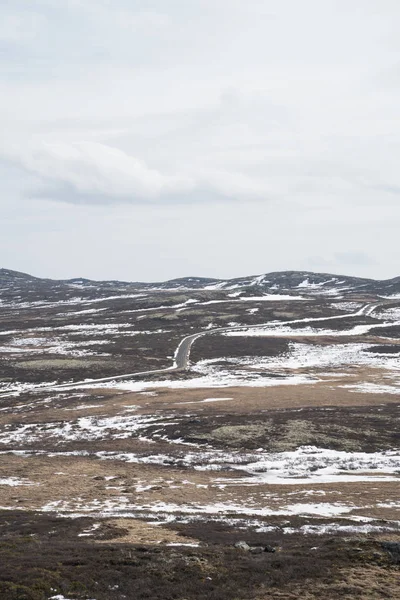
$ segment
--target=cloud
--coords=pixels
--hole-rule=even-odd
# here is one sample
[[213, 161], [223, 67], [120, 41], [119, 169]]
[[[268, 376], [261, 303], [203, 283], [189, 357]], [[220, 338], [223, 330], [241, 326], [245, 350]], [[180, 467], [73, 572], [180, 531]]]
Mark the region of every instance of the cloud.
[[250, 176], [237, 171], [209, 166], [181, 166], [179, 173], [166, 172], [150, 166], [145, 161], [112, 146], [93, 141], [53, 143], [45, 142], [27, 145], [22, 153], [19, 148], [2, 154], [35, 177], [39, 183], [27, 194], [39, 197], [47, 197], [65, 202], [99, 204], [122, 202], [182, 202], [185, 198], [188, 202], [236, 199], [268, 199], [277, 193], [277, 187], [272, 182], [256, 176]]
[[64, 190], [66, 186], [81, 196], [96, 196], [114, 198], [138, 197], [147, 200], [153, 200], [165, 194], [181, 193], [190, 192], [193, 188], [193, 182], [188, 178], [171, 175], [165, 175], [156, 170], [149, 167], [142, 161], [118, 149], [99, 143], [91, 142], [69, 143], [54, 144], [44, 143], [23, 154], [19, 159], [24, 168], [42, 179], [45, 184], [50, 185], [53, 194], [57, 197], [57, 186]]
[[367, 266], [375, 264], [375, 260], [363, 251], [349, 251], [343, 252], [335, 253], [334, 257], [337, 264], [342, 265], [363, 266]]

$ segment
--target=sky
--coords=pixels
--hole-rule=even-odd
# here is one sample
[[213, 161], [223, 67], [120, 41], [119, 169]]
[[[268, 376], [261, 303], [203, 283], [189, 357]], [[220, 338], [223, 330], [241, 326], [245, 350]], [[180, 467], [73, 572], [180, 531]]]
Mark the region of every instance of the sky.
[[159, 281], [184, 276], [233, 277], [284, 270], [303, 270], [354, 275], [384, 279], [400, 275], [400, 3], [396, 0], [86, 0], [0, 0], [0, 266], [52, 278], [81, 277], [135, 281]]

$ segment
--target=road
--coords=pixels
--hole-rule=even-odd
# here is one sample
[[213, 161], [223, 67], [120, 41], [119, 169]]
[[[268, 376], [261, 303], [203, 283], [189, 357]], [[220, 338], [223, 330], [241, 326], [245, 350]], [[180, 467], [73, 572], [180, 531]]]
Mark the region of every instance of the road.
[[[189, 366], [190, 352], [193, 345], [196, 340], [207, 335], [212, 335], [226, 332], [260, 328], [264, 328], [272, 323], [264, 323], [262, 324], [215, 328], [187, 336], [181, 340], [175, 352], [173, 365], [166, 368], [141, 372], [132, 373], [110, 377], [95, 379], [88, 379], [78, 382], [48, 387], [53, 390], [71, 389], [94, 384], [125, 380], [130, 378], [151, 375], [162, 374], [186, 370]], [[279, 322], [280, 325], [285, 325], [303, 323], [311, 323], [355, 317], [360, 316], [370, 316], [374, 310], [385, 303], [368, 303], [356, 312], [326, 317], [308, 318]], [[36, 389], [42, 390], [47, 388], [41, 387]]]
[[[189, 364], [191, 348], [196, 340], [207, 335], [212, 335], [232, 331], [236, 331], [268, 327], [271, 323], [269, 322], [256, 325], [248, 325], [216, 328], [203, 331], [187, 336], [181, 340], [175, 352], [173, 363], [170, 367], [154, 370], [140, 372], [128, 373], [123, 375], [94, 379], [86, 379], [82, 381], [57, 385], [39, 386], [30, 388], [29, 391], [55, 390], [72, 389], [84, 386], [89, 388], [91, 384], [107, 383], [113, 381], [119, 381], [144, 376], [162, 374], [187, 370]], [[378, 303], [368, 303], [356, 312], [326, 317], [308, 318], [279, 322], [279, 325], [286, 325], [302, 323], [311, 323], [362, 316], [370, 316], [374, 310], [387, 304], [387, 302], [380, 302]], [[11, 392], [1, 392], [0, 397], [14, 394], [18, 392], [9, 391]]]

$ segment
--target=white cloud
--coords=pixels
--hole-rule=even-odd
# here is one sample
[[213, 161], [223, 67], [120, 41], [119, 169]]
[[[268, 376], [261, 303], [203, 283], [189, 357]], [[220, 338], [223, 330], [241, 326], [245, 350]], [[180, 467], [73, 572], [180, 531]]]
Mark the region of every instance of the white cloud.
[[[25, 152], [20, 158], [22, 165], [28, 170], [41, 178], [46, 182], [71, 186], [71, 195], [75, 191], [80, 194], [120, 197], [138, 196], [145, 199], [153, 199], [165, 194], [189, 192], [193, 189], [193, 184], [190, 179], [171, 175], [164, 175], [154, 169], [149, 168], [144, 162], [117, 149], [103, 144], [92, 142], [43, 144]], [[53, 187], [53, 193], [57, 197], [57, 188]]]
[[193, 202], [192, 193], [202, 193], [202, 200], [214, 200], [217, 195], [220, 199], [267, 199], [279, 192], [279, 183], [267, 178], [251, 176], [232, 170], [202, 166], [178, 165], [179, 174], [167, 173], [151, 167], [144, 161], [115, 147], [91, 141], [85, 142], [51, 143], [38, 143], [32, 146], [26, 145], [22, 153], [19, 149], [3, 154], [13, 162], [37, 177], [38, 184], [27, 193], [31, 196], [42, 195], [74, 203], [76, 194], [83, 201], [90, 203], [99, 203], [154, 201], [181, 202], [185, 200]]

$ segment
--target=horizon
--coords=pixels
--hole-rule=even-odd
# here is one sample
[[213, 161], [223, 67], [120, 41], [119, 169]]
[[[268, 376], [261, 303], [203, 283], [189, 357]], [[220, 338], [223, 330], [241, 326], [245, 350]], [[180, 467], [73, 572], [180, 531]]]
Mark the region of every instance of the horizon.
[[89, 277], [79, 275], [70, 277], [57, 278], [34, 274], [5, 267], [0, 267], [0, 271], [9, 271], [35, 278], [44, 280], [48, 279], [54, 281], [85, 280], [102, 283], [102, 282], [113, 281], [124, 283], [143, 283], [147, 284], [160, 283], [165, 283], [171, 281], [190, 279], [200, 279], [220, 281], [224, 281], [273, 275], [287, 273], [322, 276], [328, 276], [340, 278], [342, 277], [358, 279], [364, 279], [374, 281], [391, 281], [399, 278], [400, 274], [393, 277], [385, 278], [364, 277], [356, 275], [348, 275], [343, 273], [339, 273], [305, 270], [301, 270], [287, 269], [279, 271], [268, 271], [261, 273], [252, 273], [231, 277], [210, 277], [191, 274], [187, 275], [160, 280], [117, 279], [113, 277], [102, 279], [93, 279]]

